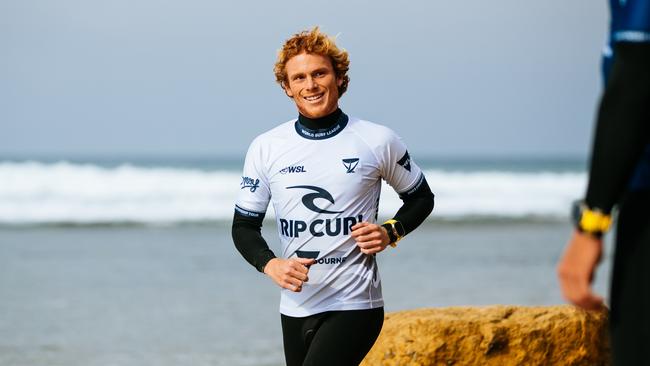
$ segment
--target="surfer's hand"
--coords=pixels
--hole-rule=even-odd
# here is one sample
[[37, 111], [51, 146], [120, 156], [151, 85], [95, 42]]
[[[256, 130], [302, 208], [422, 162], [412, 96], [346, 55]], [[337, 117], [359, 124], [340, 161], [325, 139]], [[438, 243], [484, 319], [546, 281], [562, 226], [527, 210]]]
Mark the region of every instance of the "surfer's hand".
[[276, 284], [285, 289], [295, 292], [301, 292], [303, 283], [308, 281], [308, 266], [314, 263], [314, 259], [300, 258], [292, 258], [288, 259], [274, 258], [268, 262], [264, 268], [264, 273], [270, 277]]
[[351, 227], [352, 231], [351, 236], [354, 238], [362, 253], [367, 254], [374, 254], [383, 251], [389, 243], [390, 239], [385, 228], [379, 225], [366, 222], [360, 222]]
[[595, 269], [602, 256], [602, 240], [590, 235], [575, 231], [567, 245], [564, 254], [557, 266], [557, 273], [564, 298], [573, 304], [587, 310], [595, 310], [604, 307], [603, 298], [594, 293], [591, 286], [594, 276]]

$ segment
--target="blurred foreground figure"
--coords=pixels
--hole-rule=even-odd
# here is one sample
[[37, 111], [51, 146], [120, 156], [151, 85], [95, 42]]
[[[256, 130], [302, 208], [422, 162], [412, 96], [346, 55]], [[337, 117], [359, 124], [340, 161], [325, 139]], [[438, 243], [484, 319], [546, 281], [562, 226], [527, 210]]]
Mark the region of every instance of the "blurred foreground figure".
[[603, 306], [603, 299], [592, 292], [591, 287], [594, 271], [602, 255], [602, 235], [610, 228], [612, 208], [618, 207], [618, 218], [611, 293], [610, 331], [615, 365], [650, 365], [650, 273], [650, 0], [610, 0], [611, 18], [609, 44], [605, 49], [603, 66], [606, 86], [599, 107], [586, 198], [573, 206], [573, 218], [576, 229], [558, 265], [558, 274], [563, 295], [569, 302], [586, 309], [595, 309]]

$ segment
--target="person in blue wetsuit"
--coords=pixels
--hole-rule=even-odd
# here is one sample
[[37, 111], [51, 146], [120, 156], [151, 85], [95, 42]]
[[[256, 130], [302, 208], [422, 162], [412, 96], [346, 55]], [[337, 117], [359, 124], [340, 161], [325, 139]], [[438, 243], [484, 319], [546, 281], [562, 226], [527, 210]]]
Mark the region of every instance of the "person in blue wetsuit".
[[573, 205], [573, 217], [576, 228], [558, 265], [558, 274], [563, 295], [569, 302], [586, 309], [596, 309], [603, 306], [603, 299], [592, 292], [591, 283], [595, 269], [602, 255], [602, 235], [610, 228], [612, 208], [618, 207], [618, 218], [613, 272], [610, 294], [610, 331], [614, 365], [650, 365], [650, 349], [647, 345], [650, 332], [650, 0], [610, 0], [611, 20], [609, 41], [604, 53], [603, 69], [605, 78], [605, 90], [599, 105], [586, 197]]

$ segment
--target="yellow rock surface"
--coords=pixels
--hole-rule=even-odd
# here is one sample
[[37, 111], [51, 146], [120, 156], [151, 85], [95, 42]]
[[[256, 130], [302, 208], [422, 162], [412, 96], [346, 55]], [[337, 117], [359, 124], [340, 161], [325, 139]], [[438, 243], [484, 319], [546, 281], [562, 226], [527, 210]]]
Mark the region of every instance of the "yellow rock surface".
[[607, 311], [597, 312], [587, 312], [568, 305], [547, 307], [492, 306], [486, 307], [460, 307], [421, 309], [387, 314], [382, 331], [376, 343], [361, 365], [366, 366], [389, 365], [394, 366], [463, 365], [510, 366], [547, 365], [596, 366], [609, 365], [610, 350], [607, 331]]

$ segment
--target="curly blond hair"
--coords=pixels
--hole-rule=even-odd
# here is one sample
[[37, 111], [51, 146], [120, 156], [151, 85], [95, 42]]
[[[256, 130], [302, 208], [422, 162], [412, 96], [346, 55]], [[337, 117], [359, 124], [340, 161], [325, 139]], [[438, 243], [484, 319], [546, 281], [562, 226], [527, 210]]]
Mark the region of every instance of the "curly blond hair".
[[279, 52], [277, 61], [274, 66], [274, 71], [276, 80], [284, 90], [287, 82], [286, 65], [287, 61], [295, 56], [303, 53], [316, 54], [329, 57], [335, 72], [337, 78], [343, 81], [338, 88], [339, 97], [343, 95], [347, 89], [350, 78], [347, 74], [350, 63], [348, 53], [344, 50], [337, 47], [333, 38], [321, 32], [317, 26], [310, 30], [306, 30], [296, 34], [285, 42], [282, 48]]

